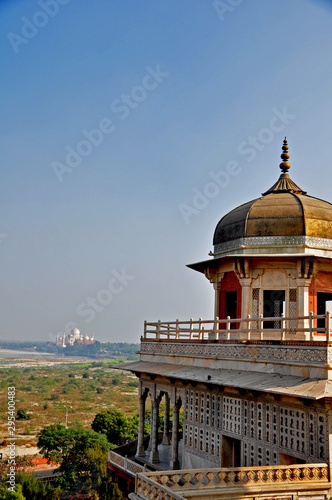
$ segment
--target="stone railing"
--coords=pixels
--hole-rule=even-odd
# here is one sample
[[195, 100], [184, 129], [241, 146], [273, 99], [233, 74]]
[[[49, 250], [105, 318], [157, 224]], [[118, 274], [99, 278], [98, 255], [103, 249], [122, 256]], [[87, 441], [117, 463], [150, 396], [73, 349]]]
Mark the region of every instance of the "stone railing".
[[136, 484], [135, 491], [138, 496], [143, 499], [150, 500], [154, 499], [163, 500], [184, 500], [186, 498], [172, 491], [167, 487], [160, 484], [144, 474], [138, 474], [136, 477]]
[[[162, 322], [144, 322], [144, 333], [143, 340], [158, 340], [197, 341], [221, 341], [238, 340], [242, 341], [246, 340], [259, 341], [269, 340], [280, 341], [294, 340], [305, 341], [330, 341], [331, 326], [330, 325], [330, 311], [324, 315], [315, 315], [311, 312], [309, 316], [286, 317], [283, 315], [279, 317], [263, 317], [253, 318], [249, 316], [245, 318], [232, 319], [228, 317], [225, 319], [217, 318], [213, 320], [204, 320], [200, 318], [196, 320], [191, 319], [186, 321]], [[324, 326], [317, 326], [317, 320], [321, 320]]]
[[108, 461], [112, 464], [113, 464], [127, 472], [131, 473], [134, 477], [137, 473], [141, 473], [145, 471], [144, 467], [129, 459], [126, 456], [124, 457], [116, 453], [110, 449], [109, 448], [108, 457]]
[[232, 491], [257, 488], [261, 491], [271, 489], [285, 489], [289, 492], [294, 489], [325, 489], [330, 488], [328, 476], [328, 469], [326, 464], [307, 464], [303, 465], [231, 468], [202, 470], [185, 470], [174, 472], [154, 472], [143, 474], [138, 474], [136, 480], [136, 492], [139, 497], [146, 499], [156, 498], [161, 499], [181, 499], [193, 496], [191, 492], [205, 489], [206, 497], [217, 498], [223, 498], [222, 490]]

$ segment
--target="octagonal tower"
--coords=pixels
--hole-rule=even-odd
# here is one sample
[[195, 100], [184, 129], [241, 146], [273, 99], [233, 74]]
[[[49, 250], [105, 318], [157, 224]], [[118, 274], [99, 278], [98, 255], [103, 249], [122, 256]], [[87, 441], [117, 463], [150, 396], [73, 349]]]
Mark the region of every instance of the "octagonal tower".
[[[214, 246], [213, 259], [188, 266], [203, 273], [213, 284], [215, 291], [215, 317], [223, 319], [230, 318], [240, 318], [279, 317], [283, 314], [287, 317], [296, 317], [325, 314], [327, 307], [326, 303], [332, 299], [332, 203], [310, 196], [291, 180], [288, 172], [290, 168], [288, 145], [285, 137], [281, 157], [283, 161], [280, 165], [282, 172], [277, 182], [260, 197], [241, 205], [228, 213], [219, 221], [215, 230], [213, 241]], [[265, 320], [262, 328], [273, 328], [273, 322]], [[309, 329], [308, 319], [302, 321], [304, 329]], [[320, 319], [317, 326], [324, 326], [324, 320]], [[301, 336], [308, 337], [308, 332], [303, 332]], [[233, 329], [237, 325], [232, 323]]]

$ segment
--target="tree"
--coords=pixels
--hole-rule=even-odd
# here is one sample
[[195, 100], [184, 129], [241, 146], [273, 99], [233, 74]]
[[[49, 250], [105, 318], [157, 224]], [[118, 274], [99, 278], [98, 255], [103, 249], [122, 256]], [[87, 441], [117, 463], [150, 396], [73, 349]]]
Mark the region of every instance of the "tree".
[[55, 487], [47, 483], [42, 482], [42, 481], [34, 476], [34, 475], [23, 472], [19, 472], [16, 478], [17, 482], [22, 488], [23, 498], [27, 500], [58, 500], [60, 497], [60, 487]]
[[59, 424], [52, 424], [54, 425], [46, 426], [38, 435], [38, 440], [37, 445], [41, 450], [45, 457], [50, 458], [57, 460], [64, 456], [72, 444], [72, 429], [68, 429], [64, 426]]
[[[93, 462], [89, 457], [89, 450], [94, 449], [102, 453], [107, 453], [109, 446], [106, 436], [90, 430], [69, 428], [59, 424], [45, 427], [39, 434], [37, 446], [41, 448], [42, 453], [49, 458], [60, 462], [61, 464], [57, 471], [63, 473], [56, 480], [63, 490], [68, 491], [76, 491], [85, 488], [92, 488], [91, 476], [100, 475]], [[100, 478], [94, 480], [97, 484]]]
[[[126, 428], [127, 426], [126, 433], [126, 438], [128, 441], [132, 441], [138, 438], [139, 415], [131, 416], [127, 417], [127, 423]], [[144, 434], [148, 434], [147, 426], [145, 422], [144, 423]]]
[[0, 481], [0, 499], [3, 500], [26, 500], [22, 493], [22, 486], [17, 484], [15, 486], [15, 490], [14, 492], [9, 490], [7, 484]]
[[118, 445], [124, 444], [126, 440], [131, 438], [130, 430], [131, 422], [128, 422], [127, 418], [121, 411], [114, 409], [110, 409], [108, 410], [104, 410], [100, 413], [96, 415], [91, 425], [91, 426], [94, 431], [107, 436], [108, 441], [113, 444]]
[[8, 487], [7, 479], [6, 475], [9, 471], [9, 467], [5, 465], [1, 471], [0, 476], [0, 500], [58, 500], [60, 497], [60, 488], [56, 488], [50, 484], [44, 483], [39, 479], [32, 475], [21, 471], [16, 472], [14, 491], [11, 491]]
[[107, 473], [107, 453], [103, 451], [97, 446], [88, 450], [86, 455], [87, 459], [91, 465], [90, 474], [91, 483], [98, 496], [98, 500], [123, 500], [123, 496], [117, 484], [113, 482], [111, 478]]

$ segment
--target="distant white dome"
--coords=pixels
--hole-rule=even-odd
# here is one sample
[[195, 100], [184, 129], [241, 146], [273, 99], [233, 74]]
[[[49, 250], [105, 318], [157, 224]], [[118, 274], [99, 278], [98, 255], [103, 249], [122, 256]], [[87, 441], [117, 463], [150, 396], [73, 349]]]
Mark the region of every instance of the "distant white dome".
[[71, 331], [71, 335], [75, 337], [79, 337], [80, 335], [80, 330], [76, 327], [74, 327]]
[[85, 341], [86, 340], [89, 340], [89, 338], [87, 334], [84, 336]]

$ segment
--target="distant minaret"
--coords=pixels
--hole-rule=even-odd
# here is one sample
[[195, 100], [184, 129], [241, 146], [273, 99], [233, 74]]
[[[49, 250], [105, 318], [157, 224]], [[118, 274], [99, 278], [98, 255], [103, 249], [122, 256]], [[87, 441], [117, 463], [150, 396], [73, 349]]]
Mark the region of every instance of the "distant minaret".
[[65, 347], [66, 347], [65, 341], [65, 337], [66, 335], [64, 331], [62, 341], [62, 346]]

